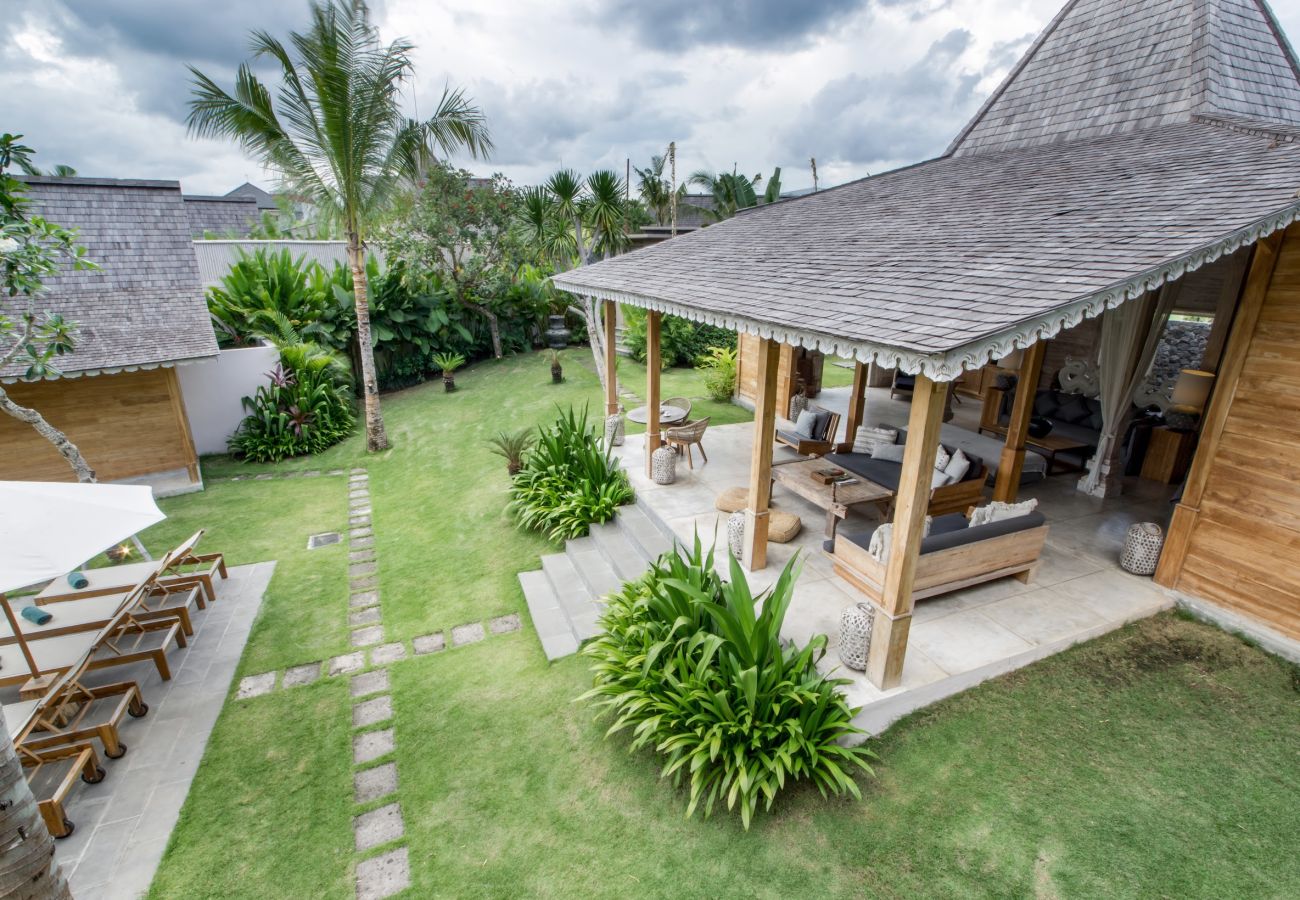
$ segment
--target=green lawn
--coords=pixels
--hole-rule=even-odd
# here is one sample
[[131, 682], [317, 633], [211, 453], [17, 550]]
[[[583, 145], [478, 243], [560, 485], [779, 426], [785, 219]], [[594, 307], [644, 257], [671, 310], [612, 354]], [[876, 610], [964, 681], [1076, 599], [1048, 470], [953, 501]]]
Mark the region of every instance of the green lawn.
[[[813, 790], [795, 790], [746, 834], [732, 817], [685, 820], [683, 795], [660, 781], [650, 756], [627, 754], [625, 737], [605, 741], [588, 708], [571, 702], [589, 683], [582, 659], [546, 663], [525, 615], [524, 631], [392, 665], [398, 773], [416, 896], [580, 896], [1294, 896], [1300, 893], [1294, 809], [1300, 800], [1300, 677], [1295, 670], [1214, 629], [1169, 615], [1150, 620], [970, 691], [905, 720], [878, 741], [878, 778], [863, 780], [864, 801], [825, 801]], [[385, 625], [399, 639], [525, 608], [515, 576], [554, 548], [518, 530], [504, 514], [505, 466], [482, 445], [487, 434], [549, 419], [556, 403], [600, 402], [596, 379], [570, 355], [563, 385], [551, 386], [545, 358], [533, 355], [471, 366], [456, 377], [463, 390], [448, 396], [434, 383], [384, 398], [393, 450], [367, 458], [355, 440], [321, 458], [266, 468], [215, 460], [205, 474], [363, 466], [370, 470]], [[345, 681], [337, 680], [226, 706], [150, 896], [350, 897], [353, 866], [349, 700]], [[205, 493], [164, 502], [171, 519], [146, 535], [154, 549], [202, 525], [235, 562], [281, 559], [242, 665], [247, 674], [345, 644], [345, 565], [340, 549], [305, 552], [306, 534], [342, 526], [346, 491], [339, 477], [267, 481], [213, 482]]]
[[[692, 400], [691, 419], [710, 417], [710, 427], [732, 423], [753, 421], [752, 411], [728, 402], [720, 402], [709, 399], [705, 387], [705, 373], [699, 369], [679, 367], [674, 367], [662, 370], [660, 384], [661, 398], [686, 397]], [[621, 389], [636, 395], [638, 404], [643, 404], [646, 393], [646, 365], [624, 357], [619, 362], [618, 371]], [[643, 433], [645, 425], [627, 422], [627, 433]]]

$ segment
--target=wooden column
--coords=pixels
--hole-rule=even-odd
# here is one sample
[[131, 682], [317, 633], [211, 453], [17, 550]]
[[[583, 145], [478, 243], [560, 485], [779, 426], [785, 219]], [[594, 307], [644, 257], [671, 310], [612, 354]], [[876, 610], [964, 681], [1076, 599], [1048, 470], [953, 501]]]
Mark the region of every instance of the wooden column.
[[1256, 244], [1242, 293], [1222, 357], [1210, 401], [1202, 420], [1199, 441], [1179, 502], [1174, 509], [1154, 580], [1160, 585], [1172, 588], [1176, 586], [1187, 552], [1187, 546], [1197, 519], [1209, 474], [1223, 433], [1238, 382], [1274, 272], [1285, 233], [1280, 230]]
[[617, 307], [613, 301], [605, 301], [603, 305], [604, 319], [605, 363], [606, 376], [605, 397], [606, 415], [612, 415], [618, 412], [618, 391], [616, 371], [617, 356], [616, 347]]
[[881, 600], [872, 629], [867, 674], [872, 683], [884, 691], [900, 684], [912, 612], [912, 591], [931, 488], [932, 476], [947, 393], [946, 384], [938, 384], [923, 375], [918, 375], [914, 389], [903, 462], [896, 499], [890, 550], [885, 569]]
[[771, 486], [771, 468], [775, 434], [779, 345], [774, 341], [762, 338], [759, 342], [756, 362], [757, 378], [751, 467], [745, 516], [746, 525], [742, 564], [750, 572], [766, 567], [766, 556]]
[[646, 436], [646, 476], [652, 476], [652, 454], [661, 445], [660, 418], [661, 393], [660, 389], [661, 373], [661, 313], [652, 310], [647, 312], [646, 327], [646, 361], [647, 383], [646, 395], [647, 413]]
[[168, 390], [174, 415], [177, 421], [182, 440], [182, 446], [186, 461], [186, 468], [191, 482], [197, 484], [200, 480], [199, 464], [195, 446], [193, 442], [191, 427], [184, 401], [183, 394], [175, 366], [165, 368]]
[[865, 410], [865, 391], [867, 386], [869, 370], [869, 365], [861, 362], [855, 362], [855, 366], [847, 415], [845, 437], [845, 442], [841, 447], [841, 452], [847, 452], [851, 450], [856, 437], [856, 433], [863, 423]]
[[1001, 456], [993, 493], [993, 500], [1011, 503], [1016, 500], [1025, 456], [1025, 443], [1046, 349], [1046, 341], [1039, 340], [1024, 350], [1019, 370], [1012, 411]]

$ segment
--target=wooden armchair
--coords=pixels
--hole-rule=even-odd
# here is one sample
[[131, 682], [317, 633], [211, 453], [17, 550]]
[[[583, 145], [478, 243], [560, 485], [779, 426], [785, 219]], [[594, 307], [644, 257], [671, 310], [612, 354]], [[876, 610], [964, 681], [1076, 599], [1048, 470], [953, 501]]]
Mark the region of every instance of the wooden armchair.
[[802, 455], [822, 456], [835, 450], [835, 439], [841, 417], [839, 413], [828, 411], [814, 404], [809, 404], [807, 409], [815, 413], [825, 413], [824, 425], [812, 436], [799, 433], [793, 429], [777, 429], [776, 434], [777, 443], [789, 446]]
[[692, 445], [698, 446], [705, 464], [709, 461], [702, 445], [702, 438], [710, 422], [710, 417], [700, 419], [670, 428], [666, 431], [664, 436], [667, 444], [674, 447], [681, 454], [687, 455], [688, 467], [693, 469], [693, 461], [691, 451]]

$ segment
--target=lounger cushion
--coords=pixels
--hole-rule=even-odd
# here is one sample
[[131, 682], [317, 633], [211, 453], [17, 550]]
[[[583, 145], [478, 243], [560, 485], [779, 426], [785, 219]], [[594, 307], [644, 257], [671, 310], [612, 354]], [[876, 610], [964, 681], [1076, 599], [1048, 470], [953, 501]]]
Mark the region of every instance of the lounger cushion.
[[[959, 512], [933, 518], [929, 534], [922, 542], [920, 553], [927, 554], [970, 544], [979, 541], [1038, 527], [1046, 523], [1044, 515], [1036, 511], [1027, 515], [969, 528], [965, 516]], [[879, 526], [870, 526], [862, 528], [841, 528], [837, 533], [835, 541], [845, 540], [869, 552], [872, 537]]]

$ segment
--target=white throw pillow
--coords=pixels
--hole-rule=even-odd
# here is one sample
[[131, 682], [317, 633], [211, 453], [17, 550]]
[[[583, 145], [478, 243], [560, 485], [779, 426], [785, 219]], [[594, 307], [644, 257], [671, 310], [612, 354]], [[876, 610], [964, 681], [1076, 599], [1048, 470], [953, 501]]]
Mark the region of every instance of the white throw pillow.
[[809, 439], [813, 438], [813, 431], [816, 424], [817, 416], [815, 412], [809, 409], [805, 409], [800, 412], [797, 420], [795, 424], [795, 431], [800, 435]]
[[859, 427], [855, 437], [853, 447], [853, 453], [870, 454], [878, 444], [892, 445], [896, 443], [898, 435], [897, 430], [880, 426], [873, 427]]
[[950, 483], [950, 476], [945, 472], [936, 468], [932, 474], [932, 480], [931, 485], [932, 489], [938, 488]]
[[969, 471], [972, 463], [959, 447], [952, 456], [948, 464], [944, 467], [944, 471], [949, 477], [949, 483], [955, 483], [961, 481]]
[[999, 501], [992, 501], [988, 505], [976, 508], [971, 514], [969, 528], [1026, 515], [1035, 510], [1038, 503], [1037, 498], [1032, 498], [1027, 500], [1011, 504]]
[[[885, 523], [876, 528], [869, 543], [868, 552], [872, 557], [882, 564], [887, 563], [891, 546], [893, 523]], [[929, 536], [934, 517], [927, 515], [924, 521], [922, 539]]]
[[949, 463], [951, 457], [948, 451], [940, 444], [937, 449], [934, 468], [939, 471], [943, 471]]
[[872, 459], [876, 459], [881, 460], [902, 463], [905, 451], [905, 445], [895, 444], [877, 444], [871, 454]]

